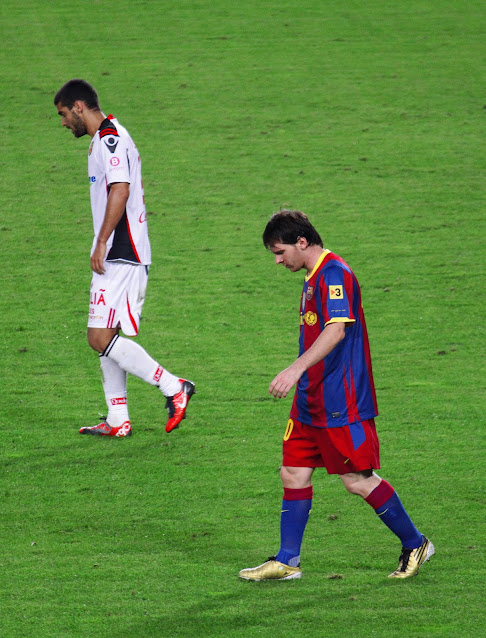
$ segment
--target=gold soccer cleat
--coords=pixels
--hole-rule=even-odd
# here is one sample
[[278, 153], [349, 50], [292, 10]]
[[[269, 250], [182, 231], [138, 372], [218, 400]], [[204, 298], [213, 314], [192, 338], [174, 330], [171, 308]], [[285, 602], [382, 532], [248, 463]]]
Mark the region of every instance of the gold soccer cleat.
[[251, 581], [274, 580], [287, 580], [301, 578], [302, 576], [302, 570], [298, 567], [292, 567], [277, 561], [275, 556], [268, 558], [266, 562], [254, 568], [250, 568], [242, 569], [239, 573], [240, 578]]
[[389, 574], [388, 578], [399, 578], [403, 579], [412, 577], [416, 575], [423, 563], [430, 559], [430, 558], [435, 552], [434, 545], [424, 536], [422, 536], [422, 544], [418, 548], [410, 549], [402, 547], [402, 552], [399, 559], [399, 563], [397, 568], [393, 573]]

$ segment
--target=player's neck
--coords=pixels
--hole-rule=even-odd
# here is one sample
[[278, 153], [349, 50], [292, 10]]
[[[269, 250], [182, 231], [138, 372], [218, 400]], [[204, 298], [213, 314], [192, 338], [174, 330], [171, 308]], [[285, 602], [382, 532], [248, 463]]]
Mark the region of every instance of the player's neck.
[[307, 252], [304, 265], [307, 270], [307, 275], [309, 275], [314, 269], [317, 263], [324, 251], [322, 247], [318, 245], [307, 246]]
[[92, 139], [98, 130], [101, 124], [106, 118], [105, 114], [101, 111], [90, 111], [86, 117], [86, 125], [87, 131]]

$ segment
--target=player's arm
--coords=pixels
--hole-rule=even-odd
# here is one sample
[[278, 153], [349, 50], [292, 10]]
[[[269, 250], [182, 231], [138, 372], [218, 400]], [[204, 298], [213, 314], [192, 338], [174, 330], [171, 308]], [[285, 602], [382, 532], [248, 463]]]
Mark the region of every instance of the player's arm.
[[324, 329], [309, 349], [305, 352], [287, 368], [281, 372], [274, 378], [269, 387], [269, 393], [277, 398], [282, 398], [286, 397], [291, 388], [296, 385], [303, 373], [308, 369], [323, 359], [344, 339], [345, 333], [345, 323], [341, 321], [329, 323]]
[[103, 223], [99, 233], [96, 245], [91, 257], [91, 267], [93, 271], [99, 274], [104, 274], [105, 270], [103, 265], [106, 254], [106, 244], [111, 234], [114, 230], [125, 212], [127, 202], [129, 195], [129, 183], [123, 182], [111, 184]]

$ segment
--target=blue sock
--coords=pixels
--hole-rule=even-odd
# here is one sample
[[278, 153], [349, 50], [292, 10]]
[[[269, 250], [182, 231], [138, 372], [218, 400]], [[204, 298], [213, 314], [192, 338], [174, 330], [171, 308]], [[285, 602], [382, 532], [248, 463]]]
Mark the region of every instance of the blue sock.
[[281, 533], [281, 544], [276, 559], [284, 564], [292, 566], [298, 566], [300, 562], [300, 550], [303, 536], [312, 506], [312, 487], [301, 489], [293, 489], [285, 488], [284, 493], [284, 498], [282, 502], [281, 521], [280, 529]]
[[385, 525], [400, 539], [402, 546], [411, 549], [419, 547], [422, 543], [422, 535], [414, 525], [395, 491], [386, 481], [382, 481], [378, 487], [365, 499], [373, 508]]

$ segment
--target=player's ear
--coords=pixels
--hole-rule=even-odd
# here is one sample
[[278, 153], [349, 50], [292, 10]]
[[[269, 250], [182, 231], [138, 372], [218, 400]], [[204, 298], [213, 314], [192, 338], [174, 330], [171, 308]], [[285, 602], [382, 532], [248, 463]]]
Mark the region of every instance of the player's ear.
[[302, 250], [303, 250], [309, 246], [307, 239], [304, 237], [300, 237], [300, 235], [297, 239], [297, 246]]
[[81, 115], [79, 114], [82, 113], [85, 107], [85, 103], [81, 100], [76, 100], [73, 104], [73, 108], [77, 115]]

